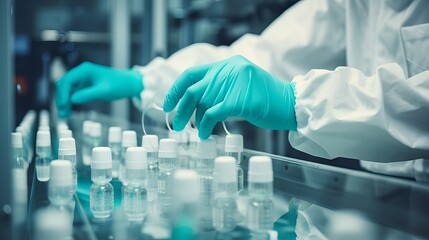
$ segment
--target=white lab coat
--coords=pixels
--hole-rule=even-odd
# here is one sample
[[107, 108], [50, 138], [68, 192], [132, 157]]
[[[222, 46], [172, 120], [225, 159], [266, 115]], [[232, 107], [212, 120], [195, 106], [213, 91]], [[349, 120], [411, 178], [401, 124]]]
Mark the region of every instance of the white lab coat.
[[[289, 9], [278, 18], [260, 35], [246, 34], [228, 47], [200, 43], [194, 44], [179, 51], [167, 59], [157, 58], [146, 66], [136, 68], [142, 71], [145, 90], [141, 94], [142, 106], [154, 99], [162, 106], [163, 95], [180, 74], [188, 67], [221, 60], [236, 54], [242, 55], [278, 78], [296, 83], [296, 107], [297, 131], [289, 133], [289, 139], [293, 147], [310, 154], [330, 159], [338, 157], [345, 157], [380, 163], [384, 163], [425, 158], [429, 158], [429, 1], [392, 0], [378, 1], [358, 1], [310, 0], [300, 2]], [[419, 160], [422, 164], [416, 167], [410, 162], [394, 163], [404, 170], [401, 174], [405, 176], [427, 179], [427, 168], [421, 167], [427, 165], [427, 160]], [[390, 168], [381, 166], [385, 172]]]

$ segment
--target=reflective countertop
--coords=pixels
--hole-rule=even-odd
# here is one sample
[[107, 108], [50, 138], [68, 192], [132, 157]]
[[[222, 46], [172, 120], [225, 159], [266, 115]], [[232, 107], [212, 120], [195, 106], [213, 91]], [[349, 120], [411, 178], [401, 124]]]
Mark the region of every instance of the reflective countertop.
[[[251, 232], [246, 228], [244, 220], [233, 232], [224, 234], [213, 231], [200, 231], [198, 239], [350, 239], [429, 239], [429, 185], [413, 181], [308, 162], [246, 149], [241, 164], [244, 174], [246, 187], [248, 160], [253, 155], [266, 155], [273, 158], [275, 219], [273, 231], [259, 235]], [[135, 130], [141, 144], [142, 128], [140, 124], [132, 124], [122, 119], [117, 119], [97, 113], [74, 113], [68, 123], [76, 140], [77, 154], [78, 188], [74, 198], [75, 202], [73, 222], [73, 239], [169, 239], [170, 231], [163, 221], [154, 217], [148, 217], [142, 222], [128, 221], [123, 212], [121, 194], [122, 184], [116, 179], [112, 180], [115, 197], [115, 207], [110, 218], [102, 220], [93, 217], [89, 205], [89, 191], [91, 184], [90, 167], [82, 165], [82, 121], [87, 120], [99, 121], [103, 126], [103, 145], [107, 146], [107, 131], [109, 126], [120, 126], [124, 130]], [[32, 235], [33, 215], [39, 209], [49, 205], [47, 193], [47, 183], [38, 182], [34, 173], [31, 185], [29, 207], [28, 235], [30, 239]], [[160, 139], [167, 136], [168, 131], [161, 126], [146, 126], [149, 133], [158, 135]], [[239, 211], [244, 215], [247, 198], [246, 190], [243, 190], [238, 200]], [[223, 138], [219, 136], [217, 145], [222, 146]], [[53, 141], [53, 149], [57, 148], [57, 142]], [[53, 133], [53, 140], [57, 138]]]

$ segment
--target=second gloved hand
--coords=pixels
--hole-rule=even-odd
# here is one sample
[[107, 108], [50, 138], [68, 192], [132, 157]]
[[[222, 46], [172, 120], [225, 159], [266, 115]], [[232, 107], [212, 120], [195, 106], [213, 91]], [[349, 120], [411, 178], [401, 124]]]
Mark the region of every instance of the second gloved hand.
[[205, 139], [209, 137], [216, 123], [222, 121], [231, 116], [242, 118], [259, 127], [280, 130], [295, 130], [297, 126], [294, 107], [295, 103], [294, 84], [278, 79], [241, 56], [235, 56], [220, 62], [190, 68], [183, 73], [172, 86], [164, 101], [164, 111], [168, 112], [172, 111], [181, 99], [173, 124], [174, 129], [178, 131], [183, 130], [196, 108], [196, 123], [199, 130], [199, 137]]
[[86, 62], [74, 68], [65, 74], [61, 79], [56, 82], [56, 101], [60, 117], [66, 117], [70, 115], [71, 108], [71, 104], [81, 104], [96, 100], [115, 100], [128, 97], [138, 96], [143, 89], [142, 76], [138, 71], [128, 69], [126, 70], [120, 70], [92, 63]]

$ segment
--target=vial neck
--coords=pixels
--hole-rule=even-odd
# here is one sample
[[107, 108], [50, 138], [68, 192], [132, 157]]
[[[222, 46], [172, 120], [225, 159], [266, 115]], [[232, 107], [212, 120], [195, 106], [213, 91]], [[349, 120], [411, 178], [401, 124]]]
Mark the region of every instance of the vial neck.
[[176, 163], [176, 158], [160, 158], [159, 161], [159, 170], [162, 171], [167, 171], [174, 170]]
[[263, 183], [257, 182], [249, 182], [249, 196], [253, 198], [270, 198], [273, 194], [273, 183], [271, 182], [261, 182]]
[[49, 146], [45, 146], [41, 147], [38, 147], [36, 148], [36, 152], [37, 156], [43, 158], [50, 157], [51, 153], [51, 147]]
[[227, 156], [234, 157], [236, 159], [236, 163], [237, 165], [241, 163], [242, 157], [242, 152], [225, 152], [226, 157]]

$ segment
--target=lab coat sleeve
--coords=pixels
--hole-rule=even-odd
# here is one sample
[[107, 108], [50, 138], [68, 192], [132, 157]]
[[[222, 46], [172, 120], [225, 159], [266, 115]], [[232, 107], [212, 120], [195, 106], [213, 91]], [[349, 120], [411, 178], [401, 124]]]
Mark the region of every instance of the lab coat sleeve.
[[333, 69], [337, 66], [345, 64], [344, 6], [342, 1], [322, 0], [309, 0], [297, 3], [285, 12], [278, 18], [260, 35], [246, 34], [229, 46], [215, 46], [204, 43], [194, 44], [180, 50], [166, 59], [159, 57], [154, 59], [147, 66], [135, 66], [134, 68], [142, 73], [144, 88], [139, 99], [134, 99], [135, 105], [142, 110], [149, 107], [155, 102], [157, 106], [162, 107], [165, 94], [176, 79], [185, 69], [194, 66], [223, 60], [234, 55], [242, 55], [255, 64], [281, 79], [290, 81], [294, 76], [305, 73], [314, 68]]
[[290, 133], [289, 138], [293, 147], [316, 156], [332, 159], [338, 157], [344, 157], [375, 162], [388, 162], [410, 160], [422, 158], [429, 159], [429, 71], [422, 72], [407, 79], [402, 68], [396, 63], [380, 65], [372, 76], [365, 76], [361, 71], [347, 67], [340, 67], [333, 71], [321, 70], [312, 70], [304, 76], [298, 76], [293, 79], [296, 84], [296, 107], [297, 131]]

